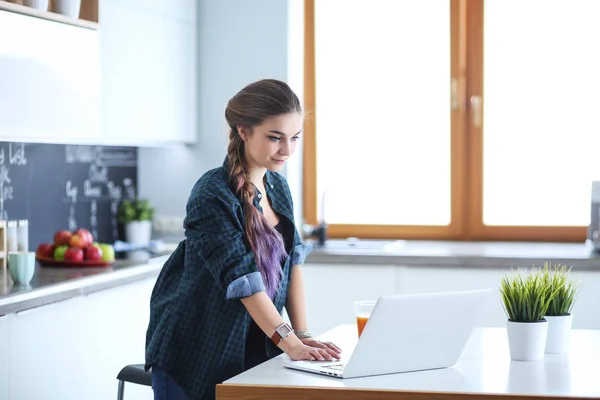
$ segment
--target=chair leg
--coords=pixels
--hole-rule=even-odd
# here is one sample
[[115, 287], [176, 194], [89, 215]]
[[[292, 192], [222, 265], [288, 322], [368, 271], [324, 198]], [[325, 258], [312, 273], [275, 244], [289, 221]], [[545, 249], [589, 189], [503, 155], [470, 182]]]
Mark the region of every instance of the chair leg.
[[117, 400], [124, 400], [124, 381], [120, 380], [119, 379], [118, 389], [118, 393]]

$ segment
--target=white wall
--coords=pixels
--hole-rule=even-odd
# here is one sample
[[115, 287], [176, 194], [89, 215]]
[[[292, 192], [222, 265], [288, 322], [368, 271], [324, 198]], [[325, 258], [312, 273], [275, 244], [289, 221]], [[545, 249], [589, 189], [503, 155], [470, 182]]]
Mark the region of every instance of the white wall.
[[[192, 146], [177, 146], [169, 148], [141, 148], [139, 154], [139, 196], [148, 197], [157, 208], [157, 216], [185, 216], [185, 205], [194, 182], [207, 170], [222, 165], [226, 152], [228, 130], [224, 118], [225, 104], [237, 91], [250, 82], [264, 78], [274, 78], [287, 81], [300, 96], [302, 92], [302, 61], [303, 15], [303, 0], [198, 0], [198, 83], [198, 143]], [[296, 193], [300, 193], [300, 151], [287, 169], [291, 172], [290, 183]], [[295, 209], [301, 210], [299, 202]], [[300, 196], [295, 194], [295, 198], [299, 200]]]

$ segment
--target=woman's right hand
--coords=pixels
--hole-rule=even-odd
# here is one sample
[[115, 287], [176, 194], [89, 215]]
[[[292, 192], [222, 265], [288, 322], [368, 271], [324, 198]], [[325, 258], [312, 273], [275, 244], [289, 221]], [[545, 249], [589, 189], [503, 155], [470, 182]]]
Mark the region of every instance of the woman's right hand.
[[[282, 341], [280, 348], [294, 361], [304, 360], [313, 361], [331, 361], [335, 359], [340, 359], [332, 351], [328, 349], [312, 347], [304, 344], [294, 335], [290, 335]], [[285, 343], [287, 339], [293, 339], [286, 343]]]

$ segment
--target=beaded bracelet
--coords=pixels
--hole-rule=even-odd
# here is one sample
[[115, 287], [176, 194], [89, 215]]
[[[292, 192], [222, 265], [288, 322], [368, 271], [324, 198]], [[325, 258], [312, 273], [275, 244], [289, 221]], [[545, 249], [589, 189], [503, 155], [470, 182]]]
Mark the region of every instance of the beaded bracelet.
[[295, 331], [296, 336], [300, 339], [310, 338], [314, 337], [307, 331], [297, 330], [299, 331]]

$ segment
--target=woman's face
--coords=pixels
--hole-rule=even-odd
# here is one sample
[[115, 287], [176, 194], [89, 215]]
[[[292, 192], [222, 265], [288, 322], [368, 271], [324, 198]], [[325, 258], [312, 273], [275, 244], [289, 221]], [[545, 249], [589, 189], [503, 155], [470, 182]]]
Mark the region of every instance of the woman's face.
[[245, 142], [245, 155], [250, 168], [266, 168], [274, 172], [281, 170], [285, 163], [294, 152], [296, 148], [297, 141], [302, 129], [302, 115], [298, 113], [290, 113], [266, 118], [263, 123], [255, 127], [250, 131], [246, 128], [238, 126], [238, 130], [241, 134]]

